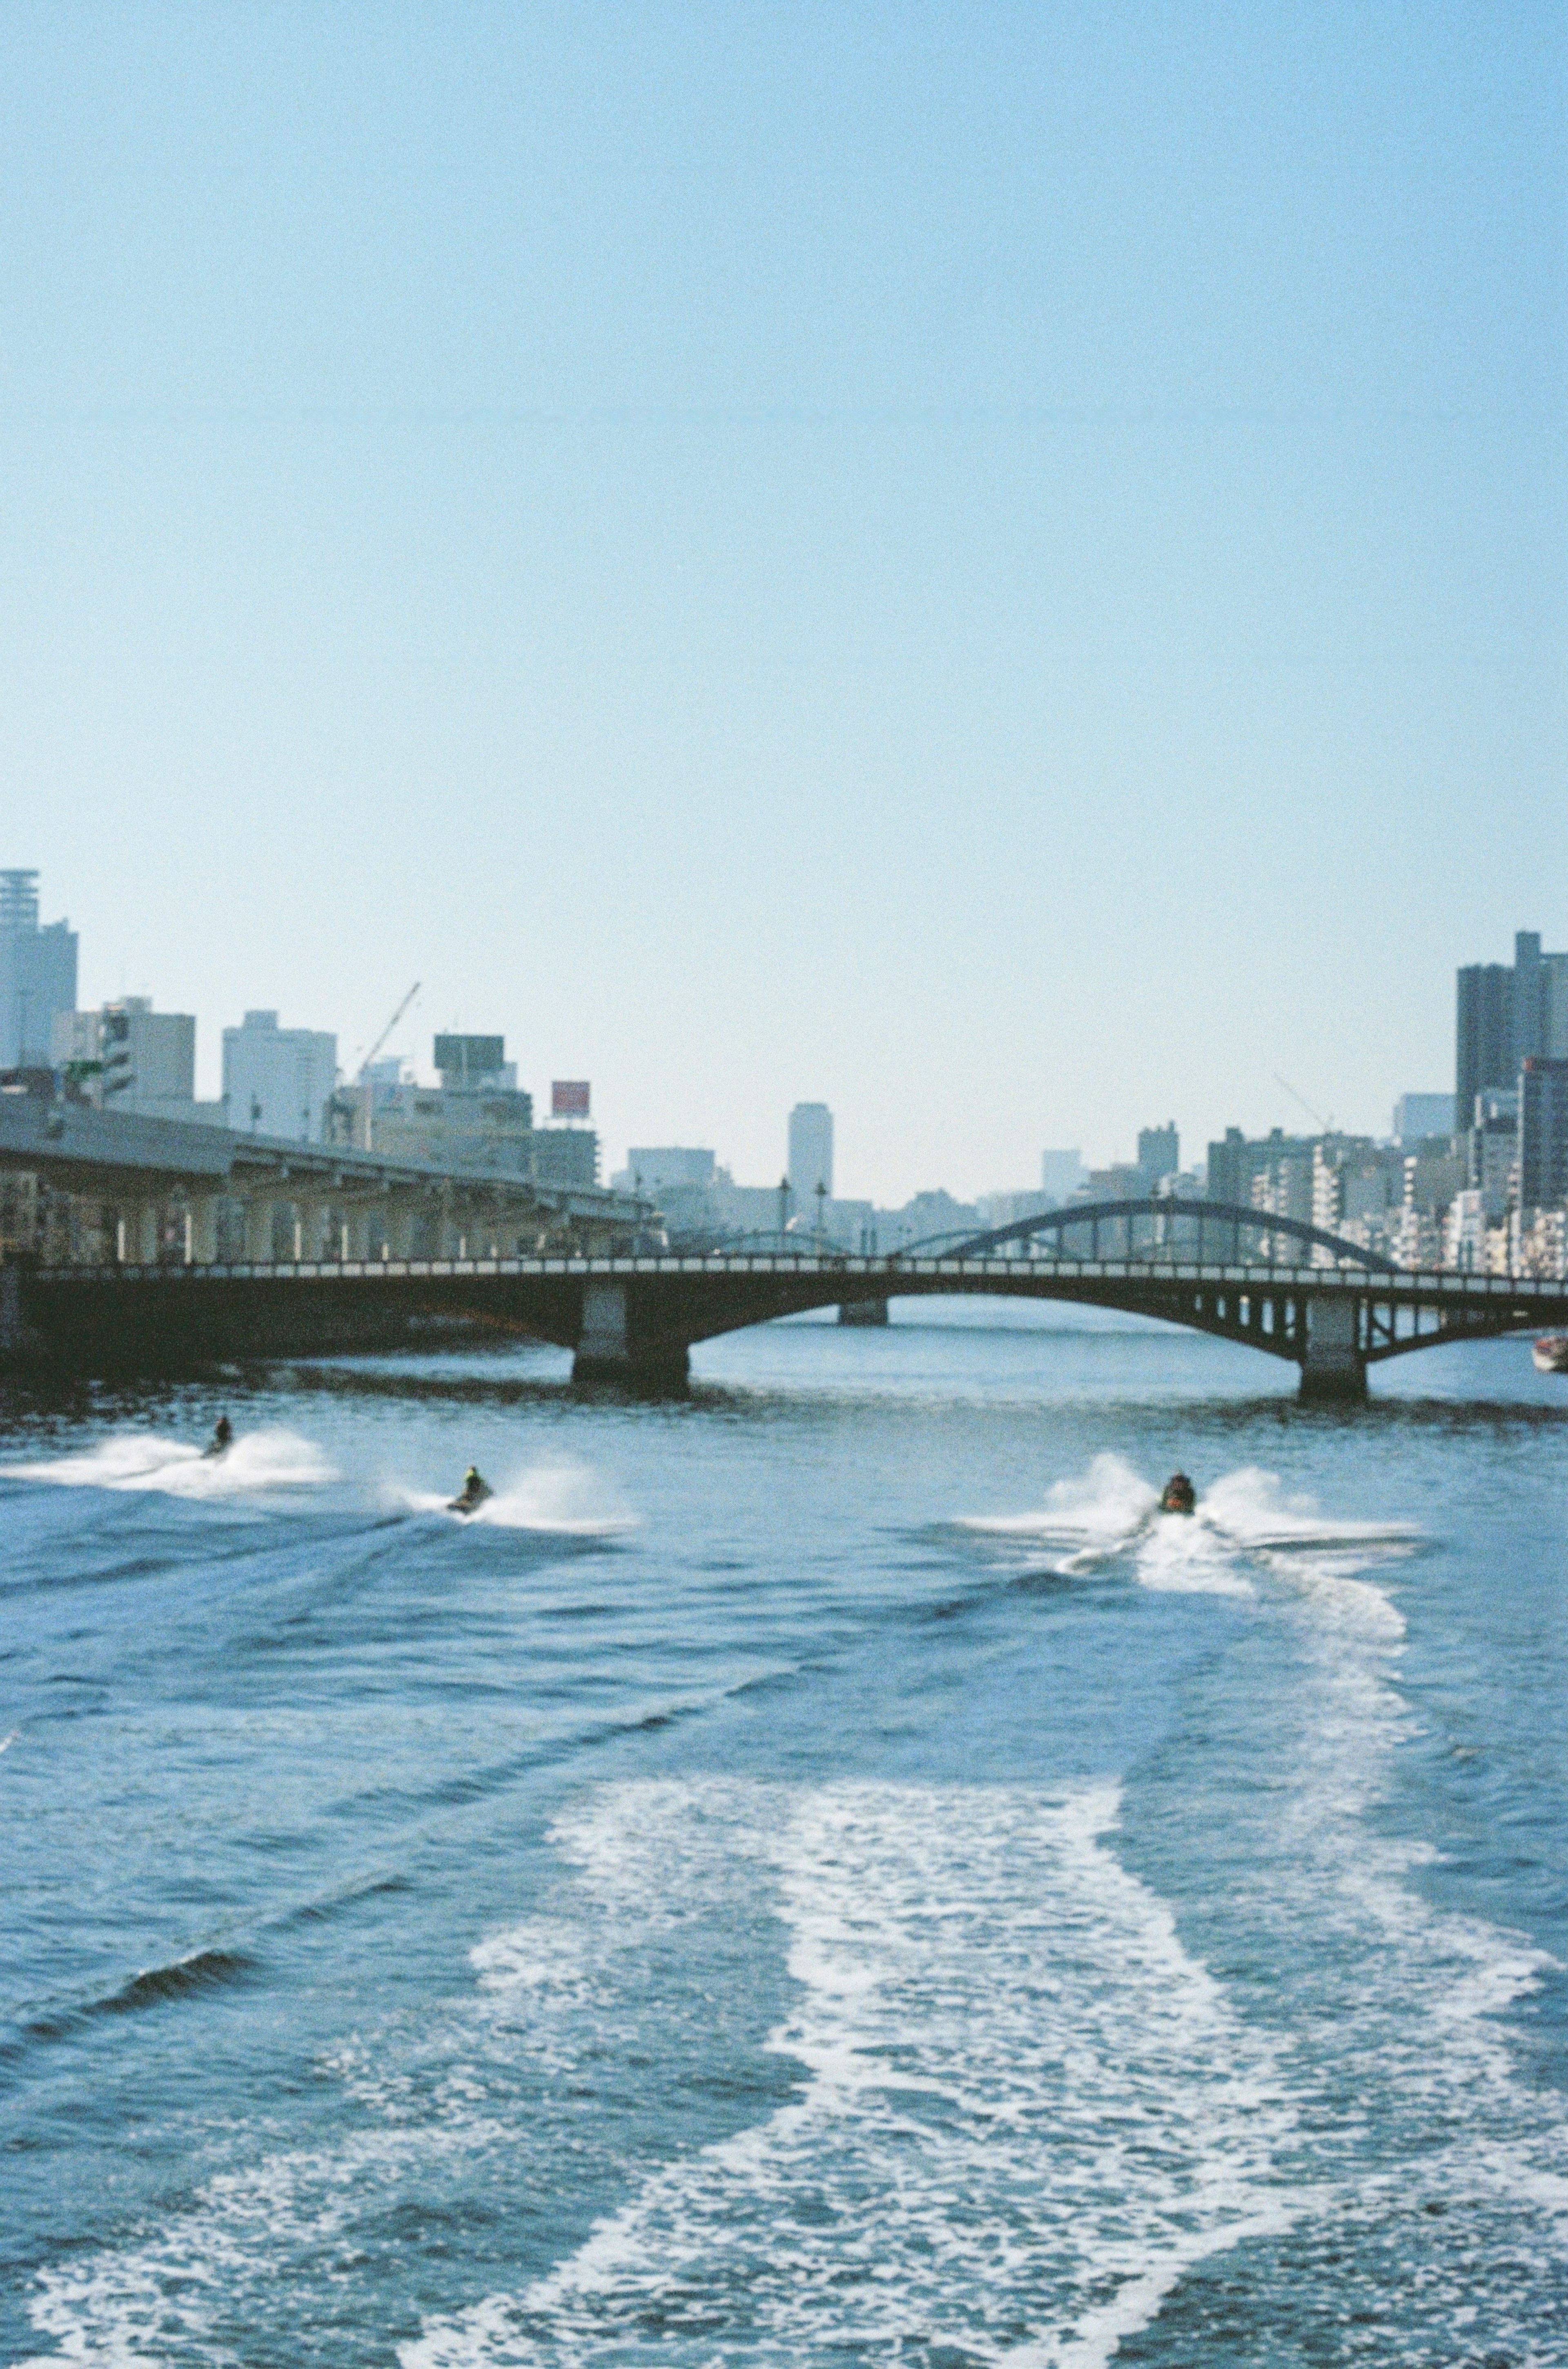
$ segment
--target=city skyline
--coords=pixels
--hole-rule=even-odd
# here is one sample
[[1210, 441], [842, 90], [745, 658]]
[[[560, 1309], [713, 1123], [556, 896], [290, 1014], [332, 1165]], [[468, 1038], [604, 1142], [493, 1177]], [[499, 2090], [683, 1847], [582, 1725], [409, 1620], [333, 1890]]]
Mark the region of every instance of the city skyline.
[[[1568, 976], [1568, 955], [1542, 954], [1540, 932], [1514, 932], [1514, 965], [1462, 963], [1455, 967], [1456, 1007], [1450, 1068], [1459, 1090], [1402, 1088], [1394, 1099], [1391, 1136], [1397, 1141], [1402, 1131], [1401, 1111], [1424, 1111], [1429, 1118], [1446, 1105], [1449, 1127], [1466, 1127], [1476, 1084], [1496, 1088], [1516, 1075], [1523, 1054], [1558, 1052], [1568, 1040], [1568, 1002], [1560, 981]], [[805, 1206], [794, 1184], [795, 1171], [812, 1158], [836, 1199], [895, 1208], [932, 1189], [946, 1190], [956, 1181], [960, 1200], [1031, 1192], [1034, 1184], [1021, 1176], [977, 1183], [968, 1177], [930, 1176], [905, 1194], [877, 1193], [875, 1188], [833, 1191], [834, 1112], [823, 1102], [797, 1103], [784, 1123], [784, 1165], [798, 1205]], [[30, 941], [33, 956], [29, 979], [40, 958], [55, 979], [56, 994], [63, 994], [66, 969], [74, 981], [79, 941], [64, 916], [46, 923], [37, 870], [14, 866], [4, 872], [8, 918], [0, 933], [0, 959], [14, 965], [23, 958], [17, 949]], [[399, 1026], [389, 1032], [375, 1068], [382, 1082], [394, 1070], [416, 1079], [448, 1081], [443, 1047], [494, 1047], [494, 1062], [500, 1065], [504, 1036], [450, 1036], [438, 1030], [431, 1038], [429, 1059], [421, 1060], [417, 1050], [419, 1036], [406, 1019], [416, 990], [411, 990], [398, 1009]], [[300, 1115], [305, 1131], [320, 1127], [332, 1074], [347, 1085], [360, 1073], [360, 1055], [339, 1059], [336, 1032], [288, 1027], [276, 1040], [290, 1060], [306, 1058], [326, 1083], [321, 1094], [306, 1094], [309, 1108]], [[196, 1056], [200, 1040], [195, 1015], [154, 1008], [150, 998], [133, 994], [103, 1001], [105, 1021], [111, 1011], [139, 1014], [138, 1026], [184, 1029], [183, 1047], [164, 1092], [200, 1095], [203, 1070]], [[1192, 1144], [1204, 1139], [1171, 1123], [1165, 1128], [1139, 1126], [1135, 1158], [1127, 1161], [1118, 1151], [1083, 1159], [1085, 1171], [1145, 1166], [1152, 1176], [1173, 1172], [1181, 1163], [1173, 1140], [1167, 1147], [1164, 1139], [1173, 1129]], [[279, 1031], [278, 1010], [246, 1008], [243, 1028], [226, 1024], [221, 1029], [221, 1098], [203, 1096], [203, 1106], [210, 1118], [235, 1102], [229, 1067], [235, 1047], [252, 1043], [252, 1028]], [[1322, 1134], [1386, 1141], [1390, 1131], [1381, 1126], [1355, 1127], [1316, 1111], [1277, 1074], [1272, 1082]], [[29, 1000], [37, 1001], [30, 986], [18, 990], [0, 978], [5, 1021], [11, 1024], [11, 1001], [17, 1003], [14, 1033], [22, 1027]], [[87, 1004], [74, 1014], [75, 1031], [68, 1048], [73, 1057], [102, 1049], [81, 1032], [86, 1024], [97, 1024], [99, 1008]], [[1274, 1128], [1291, 1132], [1282, 1121], [1250, 1128], [1228, 1119], [1224, 1133], [1260, 1139]], [[675, 1113], [673, 1124], [662, 1130], [667, 1143], [681, 1136], [690, 1143], [694, 1132]], [[737, 1163], [723, 1150], [722, 1131], [706, 1154], [733, 1173]], [[263, 1117], [262, 1104], [248, 1087], [243, 1094], [254, 1126]], [[506, 1084], [516, 1093], [518, 1064], [504, 1064]], [[765, 1160], [761, 1173], [750, 1182], [766, 1187], [772, 1177]], [[297, 1093], [292, 1086], [284, 1091], [284, 1101], [292, 1112]], [[819, 1155], [812, 1129], [826, 1128]], [[187, 1075], [183, 1088], [174, 1082], [181, 1061]], [[229, 1124], [244, 1127], [244, 1118], [229, 1110]], [[65, 1040], [56, 1028], [56, 1060]], [[271, 1131], [292, 1135], [300, 1129], [292, 1125]], [[1064, 1155], [1045, 1150], [1046, 1165]], [[1203, 1165], [1195, 1149], [1187, 1164]], [[1448, 1127], [1435, 1126], [1421, 1131], [1444, 1133]], [[596, 1124], [595, 1141], [601, 1139], [603, 1128]], [[134, 1106], [156, 1108], [156, 1102]]]
[[720, 1136], [740, 1173], [777, 1168], [779, 1105], [820, 1097], [840, 1112], [843, 1186], [895, 1197], [957, 1160], [965, 1190], [1030, 1178], [1042, 1141], [1122, 1159], [1171, 1102], [1189, 1140], [1299, 1118], [1274, 1073], [1352, 1129], [1381, 1128], [1391, 1093], [1446, 1084], [1450, 972], [1529, 926], [1566, 942], [1535, 884], [1568, 876], [1563, 647], [1562, 21], [1529, 6], [1514, 10], [935, 13], [917, 40], [894, 11], [750, 17], [466, 9], [393, 19], [151, 10], [92, 20], [21, 6], [3, 36], [20, 136], [0, 164], [12, 325], [5, 398], [7, 698], [0, 729], [8, 840], [82, 933], [85, 1000], [136, 991], [199, 1014], [202, 1093], [215, 1093], [218, 1033], [255, 1005], [367, 1046], [417, 972], [432, 1027], [503, 1028], [525, 1059], [593, 1081], [621, 1143]]

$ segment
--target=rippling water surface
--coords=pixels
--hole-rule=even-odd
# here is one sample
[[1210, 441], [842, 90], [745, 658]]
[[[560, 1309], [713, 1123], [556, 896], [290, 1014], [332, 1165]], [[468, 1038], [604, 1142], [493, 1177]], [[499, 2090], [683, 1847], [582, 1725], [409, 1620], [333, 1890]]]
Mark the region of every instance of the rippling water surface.
[[[7, 2362], [462, 2368], [571, 2363], [1260, 2364], [1568, 2363], [1568, 1920], [1562, 1869], [1568, 1768], [1568, 1393], [1512, 1342], [1405, 1360], [1355, 1416], [1299, 1409], [1288, 1369], [1179, 1333], [1000, 1324], [919, 1305], [884, 1334], [795, 1323], [710, 1345], [685, 1403], [578, 1402], [555, 1352], [279, 1369], [209, 1388], [6, 1406], [0, 1427], [3, 1951], [0, 2352]], [[1179, 1462], [1201, 1492], [1192, 1523], [1153, 1515], [1156, 1486]], [[471, 1458], [498, 1492], [473, 1523], [442, 1510]], [[239, 1442], [218, 1466], [193, 1452], [224, 1406]]]

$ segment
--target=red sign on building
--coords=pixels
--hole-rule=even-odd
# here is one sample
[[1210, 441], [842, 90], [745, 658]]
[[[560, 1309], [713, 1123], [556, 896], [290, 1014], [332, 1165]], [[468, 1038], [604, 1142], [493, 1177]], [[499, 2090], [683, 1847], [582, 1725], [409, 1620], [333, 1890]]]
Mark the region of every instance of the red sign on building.
[[586, 1081], [555, 1081], [552, 1084], [551, 1110], [553, 1118], [587, 1118], [590, 1113], [590, 1083]]

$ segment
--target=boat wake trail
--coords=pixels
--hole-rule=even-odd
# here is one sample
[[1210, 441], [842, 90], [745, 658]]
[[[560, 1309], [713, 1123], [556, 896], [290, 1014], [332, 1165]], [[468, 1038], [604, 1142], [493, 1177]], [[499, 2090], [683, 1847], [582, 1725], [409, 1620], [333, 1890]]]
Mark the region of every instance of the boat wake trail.
[[1402, 1630], [1400, 1615], [1380, 1591], [1350, 1582], [1351, 1566], [1407, 1557], [1421, 1542], [1420, 1534], [1405, 1526], [1326, 1519], [1307, 1497], [1285, 1495], [1276, 1477], [1254, 1467], [1238, 1468], [1206, 1490], [1192, 1516], [1160, 1514], [1158, 1492], [1123, 1457], [1103, 1452], [1082, 1474], [1052, 1484], [1044, 1508], [1018, 1515], [963, 1517], [956, 1528], [995, 1543], [1004, 1554], [1050, 1555], [1052, 1569], [1063, 1575], [1084, 1574], [1127, 1562], [1140, 1585], [1157, 1590], [1252, 1596], [1260, 1574], [1287, 1574], [1296, 1558], [1295, 1582], [1303, 1588], [1318, 1585], [1348, 1602], [1359, 1594], [1375, 1626]]
[[216, 1499], [323, 1486], [338, 1478], [334, 1467], [311, 1442], [283, 1429], [270, 1429], [244, 1435], [221, 1457], [207, 1456], [201, 1449], [161, 1433], [119, 1432], [87, 1451], [57, 1459], [0, 1467], [6, 1477], [62, 1485], [128, 1492], [156, 1492], [193, 1500]]
[[[656, 2328], [664, 2360], [950, 2360], [1093, 2369], [1150, 2317], [1188, 2264], [1293, 2217], [1271, 2163], [1291, 2123], [1270, 2047], [1242, 2030], [1218, 1986], [1182, 1950], [1169, 1912], [1104, 1847], [1118, 1809], [1113, 1786], [1048, 1796], [1023, 1789], [840, 1784], [795, 1791], [718, 1782], [606, 1788], [557, 1826], [556, 1842], [581, 1871], [585, 1932], [640, 1929], [714, 1882], [715, 1854], [773, 1887], [799, 2002], [767, 2043], [802, 2068], [797, 2094], [765, 2121], [657, 2173], [566, 2262], [524, 2291], [435, 2322], [398, 2353], [403, 2369], [469, 2369], [633, 2357]], [[476, 1969], [489, 1992], [546, 1993], [560, 2016], [562, 1963], [582, 1977], [570, 1951], [525, 1931], [482, 1945]]]
[[1044, 1508], [1017, 1515], [960, 1517], [956, 1528], [1028, 1551], [1053, 1550], [1066, 1558], [1060, 1568], [1086, 1570], [1125, 1551], [1147, 1526], [1158, 1504], [1158, 1494], [1124, 1458], [1109, 1452], [1095, 1456], [1085, 1473], [1052, 1484]]
[[393, 1501], [410, 1512], [446, 1516], [466, 1528], [517, 1529], [567, 1537], [610, 1539], [636, 1529], [636, 1517], [610, 1501], [602, 1481], [582, 1465], [562, 1461], [538, 1465], [503, 1482], [472, 1513], [458, 1516], [453, 1510], [452, 1494], [395, 1486], [388, 1492]]

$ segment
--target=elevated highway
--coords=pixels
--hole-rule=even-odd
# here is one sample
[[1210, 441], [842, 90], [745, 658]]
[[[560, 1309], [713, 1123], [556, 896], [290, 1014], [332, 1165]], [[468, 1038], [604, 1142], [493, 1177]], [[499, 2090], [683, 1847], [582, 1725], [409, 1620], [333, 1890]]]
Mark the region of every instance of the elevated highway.
[[134, 1268], [270, 1264], [282, 1256], [299, 1262], [552, 1251], [606, 1252], [629, 1244], [652, 1207], [599, 1188], [552, 1188], [506, 1167], [436, 1168], [343, 1147], [287, 1140], [196, 1123], [124, 1115], [0, 1091], [0, 1210], [11, 1209], [9, 1223], [0, 1219], [0, 1253], [29, 1253], [45, 1265]]
[[898, 1298], [962, 1295], [1072, 1301], [1185, 1324], [1296, 1364], [1305, 1396], [1353, 1402], [1364, 1397], [1369, 1365], [1447, 1342], [1568, 1326], [1568, 1283], [1524, 1277], [1401, 1270], [1314, 1228], [1222, 1205], [1118, 1204], [1065, 1212], [945, 1247], [864, 1258], [799, 1247], [696, 1253], [403, 1258], [7, 1266], [0, 1314], [0, 1350], [82, 1372], [160, 1369], [417, 1336], [419, 1327], [452, 1322], [549, 1340], [573, 1351], [576, 1377], [655, 1390], [683, 1385], [692, 1343], [793, 1313]]

